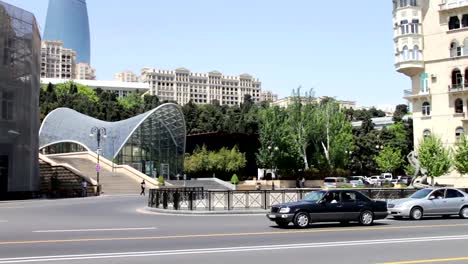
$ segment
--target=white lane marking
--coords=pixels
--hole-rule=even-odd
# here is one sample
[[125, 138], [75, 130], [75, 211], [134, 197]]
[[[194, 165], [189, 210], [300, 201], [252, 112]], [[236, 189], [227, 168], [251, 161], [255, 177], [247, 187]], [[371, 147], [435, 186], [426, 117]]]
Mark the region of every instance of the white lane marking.
[[463, 240], [468, 240], [468, 235], [461, 235], [459, 236], [444, 236], [430, 237], [408, 238], [373, 240], [361, 240], [355, 241], [333, 242], [310, 243], [300, 244], [271, 245], [259, 246], [240, 247], [220, 248], [192, 249], [156, 251], [132, 252], [110, 253], [85, 254], [73, 255], [38, 256], [32, 257], [0, 258], [0, 264], [9, 263], [19, 263], [42, 262], [55, 261], [76, 260], [99, 259], [124, 258], [133, 257], [165, 256], [178, 255], [209, 254], [222, 253], [273, 250], [300, 249], [333, 247], [356, 246], [363, 246], [381, 244], [395, 244], [406, 243], [429, 242], [440, 241]]
[[158, 228], [154, 227], [142, 227], [140, 228], [116, 228], [96, 229], [80, 229], [60, 230], [41, 230], [31, 231], [34, 233], [51, 233], [70, 232], [85, 232], [112, 231], [129, 231], [148, 230], [155, 230]]
[[0, 220], [0, 223], [4, 223], [8, 222], [8, 220]]

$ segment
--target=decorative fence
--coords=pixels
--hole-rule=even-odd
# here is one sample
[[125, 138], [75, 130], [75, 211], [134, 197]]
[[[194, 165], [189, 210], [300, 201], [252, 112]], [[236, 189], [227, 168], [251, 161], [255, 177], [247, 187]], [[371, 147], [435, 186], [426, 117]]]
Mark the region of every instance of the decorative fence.
[[[244, 210], [268, 210], [272, 205], [281, 203], [296, 202], [302, 200], [306, 193], [321, 189], [297, 189], [275, 190], [245, 191], [217, 191], [203, 190], [203, 188], [166, 188], [162, 189], [150, 189], [149, 196], [148, 207], [177, 210], [202, 211]], [[414, 189], [355, 189], [373, 199], [382, 200], [397, 199], [406, 197], [417, 191]]]

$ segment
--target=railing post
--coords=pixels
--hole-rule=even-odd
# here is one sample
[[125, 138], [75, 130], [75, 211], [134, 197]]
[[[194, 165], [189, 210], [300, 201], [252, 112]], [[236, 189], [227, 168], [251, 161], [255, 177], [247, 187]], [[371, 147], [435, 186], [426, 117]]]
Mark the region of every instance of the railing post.
[[268, 191], [264, 190], [264, 209], [267, 210], [267, 192]]
[[189, 210], [192, 211], [193, 209], [193, 191], [189, 191], [189, 199], [188, 197], [189, 201]]
[[166, 209], [167, 209], [168, 205], [168, 195], [167, 191], [164, 191], [163, 194], [163, 208]]
[[208, 203], [209, 211], [211, 211], [211, 191], [206, 192], [208, 193]]
[[227, 191], [227, 201], [228, 211], [231, 210], [231, 206], [230, 195], [230, 191]]

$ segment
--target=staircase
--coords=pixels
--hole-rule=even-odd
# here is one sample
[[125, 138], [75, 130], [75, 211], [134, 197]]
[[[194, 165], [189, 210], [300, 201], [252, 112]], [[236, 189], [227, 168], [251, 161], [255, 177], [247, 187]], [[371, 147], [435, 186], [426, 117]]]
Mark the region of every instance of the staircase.
[[[100, 177], [99, 182], [101, 186], [101, 192], [104, 194], [139, 194], [140, 190], [140, 184], [137, 180], [126, 175], [122, 173], [117, 172], [113, 172], [105, 166], [101, 166]], [[85, 157], [57, 156], [47, 156], [52, 160], [59, 163], [63, 163], [68, 164], [81, 171], [85, 175], [97, 180], [96, 175], [96, 163], [89, 159]]]
[[166, 182], [173, 185], [173, 186], [188, 187], [203, 187], [205, 191], [206, 190], [229, 190], [233, 189], [228, 187], [224, 184], [222, 184], [218, 182], [219, 180], [208, 178], [204, 179], [190, 180], [185, 180], [185, 186], [183, 180], [167, 180]]

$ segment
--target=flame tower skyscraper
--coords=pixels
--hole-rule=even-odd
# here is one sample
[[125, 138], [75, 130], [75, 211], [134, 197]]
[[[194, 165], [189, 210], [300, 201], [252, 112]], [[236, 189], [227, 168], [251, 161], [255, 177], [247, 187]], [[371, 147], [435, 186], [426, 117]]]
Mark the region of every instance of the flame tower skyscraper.
[[88, 16], [86, 0], [49, 0], [49, 4], [48, 8], [43, 40], [62, 40], [65, 48], [69, 48], [75, 50], [77, 53], [77, 63], [85, 63], [90, 64], [90, 33]]

